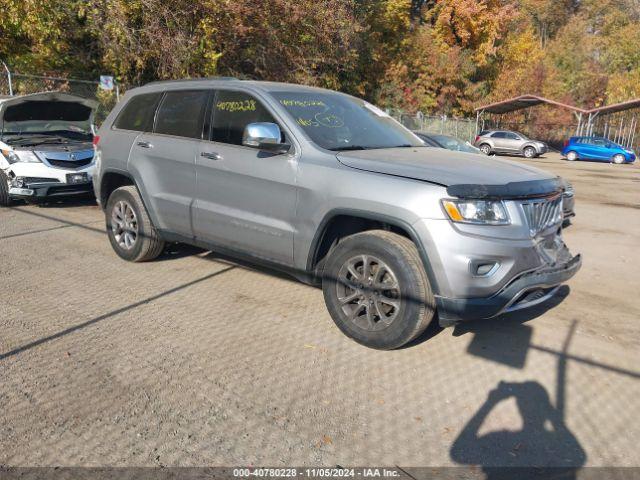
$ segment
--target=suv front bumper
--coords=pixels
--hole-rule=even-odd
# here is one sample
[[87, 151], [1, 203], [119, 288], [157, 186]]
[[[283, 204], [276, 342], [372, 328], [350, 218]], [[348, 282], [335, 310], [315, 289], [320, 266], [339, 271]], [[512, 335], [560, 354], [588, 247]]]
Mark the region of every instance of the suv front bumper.
[[11, 198], [20, 199], [39, 199], [68, 196], [92, 194], [93, 190], [93, 185], [90, 181], [86, 183], [71, 184], [59, 183], [39, 184], [33, 185], [27, 184], [22, 187], [10, 187], [9, 194]]
[[500, 314], [525, 308], [544, 302], [555, 294], [559, 286], [575, 275], [582, 265], [581, 255], [577, 254], [551, 267], [546, 267], [521, 275], [508, 284], [500, 291], [494, 295], [484, 298], [449, 298], [437, 296], [436, 301], [441, 326], [449, 326], [462, 321], [491, 318]]

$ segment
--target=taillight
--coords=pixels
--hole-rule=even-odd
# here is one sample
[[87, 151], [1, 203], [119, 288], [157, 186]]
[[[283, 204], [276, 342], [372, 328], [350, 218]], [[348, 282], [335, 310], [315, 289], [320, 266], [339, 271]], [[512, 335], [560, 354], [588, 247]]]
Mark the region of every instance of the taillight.
[[92, 142], [94, 146], [97, 146], [100, 140], [100, 136], [96, 135], [94, 135], [93, 140]]
[[474, 143], [478, 141], [480, 137], [479, 135], [476, 135]]
[[565, 140], [564, 145], [564, 147], [567, 147], [569, 144], [569, 140]]

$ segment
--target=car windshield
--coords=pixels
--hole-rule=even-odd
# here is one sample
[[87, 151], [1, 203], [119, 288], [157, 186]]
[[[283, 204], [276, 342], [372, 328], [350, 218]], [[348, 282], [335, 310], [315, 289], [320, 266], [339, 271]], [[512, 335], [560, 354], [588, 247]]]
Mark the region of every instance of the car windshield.
[[479, 151], [467, 143], [460, 140], [458, 138], [445, 135], [433, 135], [433, 139], [445, 148], [450, 150], [466, 152], [475, 153]]
[[342, 94], [326, 92], [272, 92], [273, 96], [302, 128], [314, 143], [323, 148], [336, 151], [378, 149], [400, 147], [424, 147], [423, 142], [410, 131], [394, 120], [382, 110], [364, 101]]

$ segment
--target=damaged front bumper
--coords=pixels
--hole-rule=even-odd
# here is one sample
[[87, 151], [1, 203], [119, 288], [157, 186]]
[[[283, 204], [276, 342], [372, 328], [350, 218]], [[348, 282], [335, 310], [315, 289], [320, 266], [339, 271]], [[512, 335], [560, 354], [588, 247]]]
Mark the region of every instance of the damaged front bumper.
[[523, 274], [514, 279], [497, 293], [489, 297], [481, 298], [449, 298], [437, 296], [436, 301], [441, 326], [449, 326], [464, 321], [490, 318], [505, 313], [530, 307], [541, 303], [552, 297], [557, 291], [560, 285], [574, 276], [582, 266], [581, 254], [571, 256], [566, 246], [555, 263]]
[[46, 183], [24, 183], [20, 186], [10, 186], [9, 193], [10, 197], [16, 199], [41, 199], [66, 196], [83, 195], [87, 195], [93, 193], [93, 186], [90, 180], [85, 182], [70, 184], [58, 182]]

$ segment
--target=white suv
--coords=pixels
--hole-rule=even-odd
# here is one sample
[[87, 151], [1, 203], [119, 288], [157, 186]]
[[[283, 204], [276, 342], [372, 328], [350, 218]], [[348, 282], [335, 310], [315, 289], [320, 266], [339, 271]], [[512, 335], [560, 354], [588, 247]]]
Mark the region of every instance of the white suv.
[[97, 102], [84, 98], [60, 92], [48, 92], [29, 95], [4, 98], [0, 100], [0, 206], [8, 206], [13, 199], [35, 200], [68, 195], [88, 194], [92, 192], [92, 175], [94, 167], [94, 157], [92, 125]]

